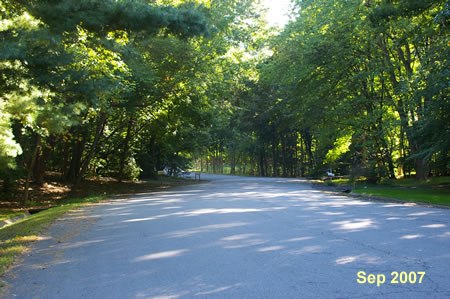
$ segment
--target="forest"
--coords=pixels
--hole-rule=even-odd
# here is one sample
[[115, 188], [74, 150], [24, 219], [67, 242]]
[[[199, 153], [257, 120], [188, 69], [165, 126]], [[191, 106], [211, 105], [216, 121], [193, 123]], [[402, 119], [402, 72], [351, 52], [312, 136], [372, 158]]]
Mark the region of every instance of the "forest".
[[268, 26], [263, 17], [265, 10], [258, 0], [78, 0], [0, 0], [0, 180], [2, 191], [23, 190], [23, 202], [28, 201], [29, 188], [46, 184], [48, 173], [57, 174], [60, 181], [75, 186], [88, 177], [113, 177], [120, 181], [155, 177], [165, 167], [196, 170], [205, 172], [254, 176], [317, 177], [329, 169], [338, 175], [362, 177], [375, 182], [388, 178], [414, 177], [425, 181], [428, 177], [450, 175], [449, 37], [450, 2], [442, 0], [293, 0], [288, 24], [281, 29]]

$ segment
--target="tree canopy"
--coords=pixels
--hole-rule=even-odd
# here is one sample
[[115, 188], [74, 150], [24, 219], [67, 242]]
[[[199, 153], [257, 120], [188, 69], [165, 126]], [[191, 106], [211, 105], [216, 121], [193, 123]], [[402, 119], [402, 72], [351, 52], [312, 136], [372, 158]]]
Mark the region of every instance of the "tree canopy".
[[209, 172], [267, 176], [317, 176], [326, 169], [376, 180], [416, 174], [418, 180], [433, 175], [448, 175], [450, 171], [450, 124], [448, 42], [449, 4], [442, 0], [395, 1], [390, 0], [342, 1], [318, 0], [294, 0], [290, 23], [282, 29], [267, 28], [259, 1], [245, 0], [220, 1], [130, 0], [44, 0], [5, 0], [0, 3], [0, 176], [4, 190], [23, 178], [26, 201], [29, 184], [44, 184], [46, 171], [58, 172], [62, 180], [76, 184], [88, 175], [113, 176], [121, 180], [152, 176], [165, 167], [196, 168]]

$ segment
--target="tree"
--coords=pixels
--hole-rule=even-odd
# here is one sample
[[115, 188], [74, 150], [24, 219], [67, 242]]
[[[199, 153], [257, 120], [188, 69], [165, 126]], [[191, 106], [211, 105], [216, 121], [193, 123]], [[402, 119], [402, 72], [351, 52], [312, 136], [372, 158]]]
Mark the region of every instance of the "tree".
[[[89, 169], [98, 151], [109, 117], [117, 108], [139, 104], [132, 95], [136, 93], [137, 86], [132, 76], [136, 66], [125, 54], [133, 52], [134, 62], [144, 53], [137, 53], [136, 40], [157, 35], [188, 38], [207, 32], [206, 22], [201, 12], [191, 4], [178, 7], [155, 7], [139, 1], [78, 1], [60, 1], [56, 4], [52, 1], [27, 1], [2, 2], [3, 21], [1, 30], [2, 68], [8, 76], [2, 76], [1, 83], [3, 88], [1, 111], [22, 106], [21, 113], [15, 115], [15, 123], [23, 129], [16, 130], [16, 139], [24, 141], [31, 135], [34, 146], [24, 146], [23, 162], [28, 169], [27, 187], [33, 173], [41, 185], [51, 151], [62, 150], [64, 163], [61, 167], [66, 177], [77, 184]], [[14, 152], [10, 144], [7, 154], [5, 144], [11, 142], [10, 134], [5, 129], [2, 145], [9, 160], [21, 150], [17, 147]], [[121, 159], [122, 166], [128, 154], [124, 153]], [[9, 117], [2, 126], [10, 126]], [[120, 15], [119, 22], [114, 18]], [[27, 191], [24, 200], [28, 198]]]

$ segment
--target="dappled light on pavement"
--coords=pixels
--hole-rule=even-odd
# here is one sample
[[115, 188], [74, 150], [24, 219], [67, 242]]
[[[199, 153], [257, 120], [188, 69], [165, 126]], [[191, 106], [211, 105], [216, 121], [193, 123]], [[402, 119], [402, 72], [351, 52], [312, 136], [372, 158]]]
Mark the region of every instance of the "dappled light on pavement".
[[[12, 272], [9, 282], [13, 284], [9, 293], [21, 297], [59, 297], [64, 292], [66, 298], [275, 298], [384, 297], [388, 294], [410, 297], [450, 297], [450, 283], [447, 274], [450, 264], [450, 210], [429, 208], [392, 203], [358, 200], [343, 196], [325, 194], [311, 188], [309, 184], [299, 179], [247, 178], [202, 175], [202, 179], [210, 179], [208, 183], [145, 194], [140, 194], [90, 207], [69, 215], [51, 228], [46, 238], [37, 244], [32, 254]], [[389, 274], [393, 271], [426, 271], [423, 284], [370, 286], [358, 284], [356, 280], [358, 271]], [[32, 281], [36, 287], [30, 290], [13, 281]]]
[[138, 257], [132, 261], [138, 262], [145, 261], [147, 261], [157, 259], [159, 259], [175, 257], [179, 256], [185, 252], [189, 250], [186, 249], [181, 249], [183, 250], [174, 250], [156, 253], [146, 255]]

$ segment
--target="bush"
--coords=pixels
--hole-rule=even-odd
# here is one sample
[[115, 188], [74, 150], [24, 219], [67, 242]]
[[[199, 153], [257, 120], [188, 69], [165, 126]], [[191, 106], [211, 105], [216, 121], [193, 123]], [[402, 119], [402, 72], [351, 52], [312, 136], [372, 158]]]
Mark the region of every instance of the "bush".
[[129, 160], [128, 158], [128, 163], [124, 166], [123, 175], [128, 179], [133, 180], [137, 180], [142, 170], [137, 164], [135, 159], [134, 158], [130, 158]]

